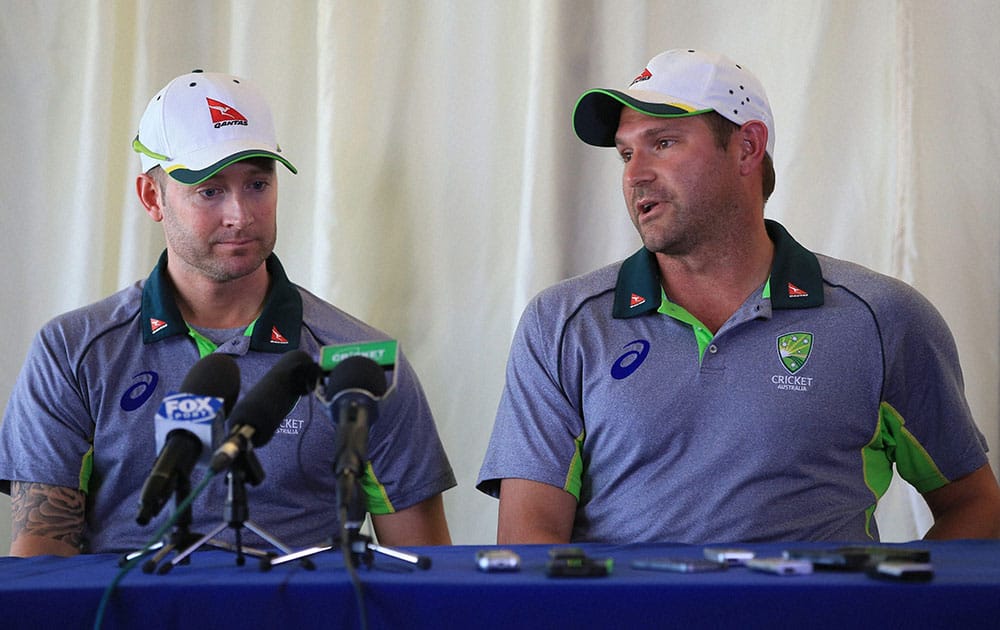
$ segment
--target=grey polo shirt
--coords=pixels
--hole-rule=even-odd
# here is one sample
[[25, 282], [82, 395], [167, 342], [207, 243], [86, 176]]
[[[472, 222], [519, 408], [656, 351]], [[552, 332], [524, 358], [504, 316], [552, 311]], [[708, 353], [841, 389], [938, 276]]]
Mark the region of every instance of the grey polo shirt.
[[815, 540], [864, 541], [879, 538], [872, 512], [890, 481], [893, 465], [921, 492], [932, 490], [987, 463], [985, 441], [971, 419], [953, 338], [937, 311], [910, 286], [859, 266], [806, 251], [775, 221], [766, 222], [776, 250], [770, 277], [714, 335], [662, 292], [655, 258], [645, 248], [626, 260], [544, 290], [526, 308], [513, 340], [503, 394], [476, 487], [496, 497], [502, 478], [524, 478], [563, 488], [578, 498], [573, 540], [614, 542], [663, 541], [692, 543]]
[[[34, 340], [9, 401], [0, 430], [0, 490], [9, 492], [11, 479], [80, 488], [86, 492], [86, 550], [102, 553], [140, 548], [173, 511], [173, 501], [145, 528], [135, 524], [140, 490], [156, 458], [153, 417], [165, 394], [175, 391], [199, 356], [212, 348], [199, 347], [178, 310], [165, 272], [166, 252], [149, 278], [92, 305], [61, 315], [44, 326]], [[339, 532], [333, 471], [335, 426], [326, 407], [312, 395], [300, 398], [268, 443], [255, 450], [266, 477], [261, 484], [247, 487], [250, 521], [290, 547], [313, 545]], [[368, 492], [370, 512], [378, 514], [404, 509], [456, 485], [421, 386], [404, 355], [397, 362], [397, 387], [370, 428]], [[261, 315], [248, 332], [237, 331], [215, 350], [234, 356], [241, 373], [241, 392], [246, 392], [264, 376], [284, 352], [299, 348], [318, 358], [322, 346], [386, 339], [386, 335], [291, 283], [274, 254], [266, 262], [273, 284]], [[225, 476], [219, 474], [193, 504], [193, 530], [204, 533], [223, 521], [226, 490]], [[243, 529], [243, 540], [246, 545], [270, 547], [250, 530]], [[203, 470], [196, 468], [191, 479], [193, 487], [202, 478]], [[233, 531], [229, 527], [219, 537], [233, 542]]]

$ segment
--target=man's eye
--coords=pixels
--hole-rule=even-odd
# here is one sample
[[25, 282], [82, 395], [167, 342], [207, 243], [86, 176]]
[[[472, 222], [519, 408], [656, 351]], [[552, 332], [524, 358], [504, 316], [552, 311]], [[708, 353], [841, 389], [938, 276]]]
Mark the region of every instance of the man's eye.
[[259, 181], [254, 181], [251, 185], [252, 188], [257, 191], [261, 191], [266, 190], [269, 185], [269, 182], [262, 180], [257, 180]]
[[632, 152], [622, 152], [619, 154], [622, 161], [626, 163], [629, 162], [632, 156]]
[[220, 191], [217, 189], [205, 189], [200, 191], [201, 196], [207, 199], [211, 199], [219, 195]]
[[674, 140], [668, 139], [662, 139], [657, 142], [657, 148], [662, 149], [668, 148], [674, 144]]

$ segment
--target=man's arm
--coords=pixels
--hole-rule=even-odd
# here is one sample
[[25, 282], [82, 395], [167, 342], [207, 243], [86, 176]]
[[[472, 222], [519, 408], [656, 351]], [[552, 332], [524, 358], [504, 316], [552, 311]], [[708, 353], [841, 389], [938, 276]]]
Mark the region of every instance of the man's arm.
[[520, 544], [561, 544], [570, 542], [577, 504], [576, 498], [561, 488], [535, 481], [513, 478], [501, 479], [500, 488], [497, 538], [497, 544], [505, 545]]
[[442, 496], [439, 494], [407, 508], [390, 514], [373, 515], [372, 520], [376, 535], [380, 544], [388, 546], [418, 546], [451, 545], [451, 540], [444, 509]]
[[934, 517], [934, 524], [924, 537], [930, 539], [989, 538], [1000, 538], [1000, 488], [989, 464], [974, 472], [923, 495]]
[[12, 556], [28, 556], [47, 555], [70, 556], [79, 554], [84, 527], [85, 497], [79, 489], [36, 483], [11, 481], [12, 536], [10, 550]]

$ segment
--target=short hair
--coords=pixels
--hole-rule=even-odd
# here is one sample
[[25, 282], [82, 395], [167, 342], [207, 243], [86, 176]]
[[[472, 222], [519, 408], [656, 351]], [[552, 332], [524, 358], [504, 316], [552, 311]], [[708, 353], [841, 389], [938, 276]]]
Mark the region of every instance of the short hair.
[[[731, 135], [741, 127], [714, 111], [702, 115], [713, 134], [717, 145], [721, 149], [725, 149], [728, 145]], [[762, 190], [765, 203], [774, 191], [776, 177], [772, 157], [766, 153], [762, 165]]]
[[160, 203], [166, 203], [166, 187], [168, 175], [161, 166], [157, 165], [147, 171], [146, 174], [153, 180], [156, 185], [156, 190]]

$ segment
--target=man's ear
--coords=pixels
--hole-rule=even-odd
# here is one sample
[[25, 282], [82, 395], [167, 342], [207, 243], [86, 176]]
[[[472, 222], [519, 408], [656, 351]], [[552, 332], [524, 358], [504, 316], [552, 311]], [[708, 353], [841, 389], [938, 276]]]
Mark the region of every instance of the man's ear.
[[165, 191], [161, 191], [160, 187], [155, 178], [145, 173], [141, 173], [136, 180], [136, 192], [139, 199], [148, 214], [154, 221], [159, 222], [163, 220], [163, 214], [162, 210]]
[[744, 173], [749, 173], [763, 161], [766, 151], [768, 136], [767, 126], [762, 121], [751, 120], [741, 126], [738, 133], [740, 139], [741, 161]]

